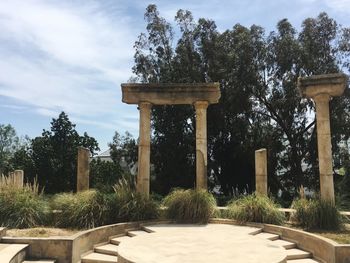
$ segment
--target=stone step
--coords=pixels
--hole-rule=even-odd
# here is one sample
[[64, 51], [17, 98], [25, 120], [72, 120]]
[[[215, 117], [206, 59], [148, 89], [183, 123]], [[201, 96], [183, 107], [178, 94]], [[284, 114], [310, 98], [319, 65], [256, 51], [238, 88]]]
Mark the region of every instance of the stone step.
[[280, 239], [276, 239], [278, 240], [274, 240], [273, 243], [274, 244], [284, 247], [285, 249], [289, 249], [296, 248], [296, 244], [295, 243]]
[[321, 263], [318, 261], [313, 259], [307, 258], [309, 259], [301, 259], [291, 260], [287, 260], [287, 263]]
[[262, 232], [256, 235], [255, 236], [273, 241], [279, 239], [279, 235], [269, 233], [265, 232]]
[[114, 256], [98, 253], [93, 252], [93, 253], [88, 254], [81, 259], [81, 263], [114, 263], [118, 260], [116, 256]]
[[131, 230], [133, 231], [129, 231], [128, 230], [127, 235], [131, 237], [138, 236], [146, 234], [148, 234], [150, 233], [143, 230]]
[[118, 237], [115, 237], [110, 239], [110, 243], [116, 245], [118, 245], [123, 241], [127, 240], [131, 238], [130, 236], [122, 236]]
[[26, 248], [30, 245], [26, 244], [6, 244], [2, 243], [1, 245], [0, 243], [0, 261], [1, 263], [18, 262], [22, 262], [25, 258], [26, 252]]
[[118, 246], [113, 244], [106, 244], [104, 245], [96, 246], [94, 249], [95, 252], [98, 253], [110, 255], [114, 256], [118, 256]]
[[292, 249], [285, 250], [287, 251], [287, 260], [298, 259], [302, 259], [311, 258], [311, 253], [296, 248], [292, 248]]
[[250, 233], [248, 234], [252, 235], [256, 235], [259, 234], [263, 232], [263, 229], [261, 228], [257, 228], [257, 229]]
[[40, 260], [26, 260], [21, 263], [55, 263], [56, 261], [57, 260], [42, 259]]

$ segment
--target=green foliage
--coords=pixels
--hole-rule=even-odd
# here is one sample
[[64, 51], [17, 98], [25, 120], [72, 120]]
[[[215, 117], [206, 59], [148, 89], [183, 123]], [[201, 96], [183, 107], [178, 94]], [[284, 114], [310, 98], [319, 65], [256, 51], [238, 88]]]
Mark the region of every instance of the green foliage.
[[313, 199], [309, 200], [305, 199], [298, 199], [293, 201], [291, 208], [297, 211], [291, 215], [291, 221], [299, 225], [308, 229], [336, 230], [342, 229], [343, 225], [343, 219], [334, 203], [329, 201], [317, 199]]
[[167, 207], [166, 214], [167, 217], [174, 220], [178, 222], [193, 223], [207, 223], [214, 214], [216, 207], [216, 203], [215, 199], [213, 195], [204, 190], [193, 190], [191, 189], [185, 190], [178, 189], [173, 191], [167, 196], [164, 198], [163, 205]]
[[[135, 140], [129, 132], [125, 132], [125, 136], [119, 136], [121, 135], [117, 132], [116, 131], [114, 137], [113, 135], [113, 140], [112, 142], [108, 144], [110, 149], [111, 158], [115, 163], [120, 164], [125, 161], [127, 168], [129, 168], [130, 169], [135, 162], [136, 164], [138, 151], [137, 145]], [[129, 172], [129, 170], [126, 171]]]
[[272, 200], [268, 197], [264, 195], [258, 195], [254, 193], [254, 194], [243, 196], [231, 202], [228, 207], [227, 216], [240, 222], [253, 222], [274, 224], [281, 225], [284, 221], [284, 213], [278, 210], [279, 206]]
[[92, 154], [99, 149], [97, 142], [94, 138], [89, 136], [85, 133], [81, 137], [75, 129], [75, 125], [70, 122], [68, 115], [62, 112], [57, 119], [53, 119], [51, 123], [51, 127], [50, 131], [44, 130], [42, 136], [34, 138], [31, 143], [30, 149], [28, 153], [32, 161], [32, 169], [35, 171], [28, 171], [31, 167], [27, 167], [27, 171], [25, 168], [25, 174], [35, 174], [38, 178], [39, 184], [45, 186], [45, 191], [48, 193], [55, 193], [72, 191], [76, 189], [77, 153], [77, 147], [82, 146], [88, 148]]
[[15, 129], [9, 124], [8, 125], [0, 124], [0, 175], [5, 174], [7, 174], [11, 169], [12, 171], [13, 167], [11, 164], [10, 160], [16, 150], [19, 146], [19, 138], [17, 137]]
[[3, 226], [13, 228], [29, 228], [39, 226], [46, 223], [47, 216], [49, 211], [49, 207], [47, 201], [43, 197], [42, 193], [38, 191], [39, 187], [35, 181], [34, 184], [26, 184], [22, 189], [15, 186], [9, 180], [2, 177], [0, 180], [0, 225]]
[[125, 177], [123, 177], [115, 184], [114, 188], [115, 194], [111, 196], [110, 202], [110, 217], [114, 222], [135, 221], [151, 219], [154, 219], [158, 217], [158, 206], [156, 202], [149, 198], [135, 191], [135, 183], [133, 179]]
[[122, 177], [123, 173], [123, 172], [119, 164], [112, 162], [102, 161], [99, 157], [97, 160], [93, 159], [90, 163], [90, 184], [91, 188], [93, 188], [105, 193], [109, 193], [113, 192], [113, 185]]
[[[315, 106], [308, 100], [301, 99], [296, 86], [297, 77], [337, 72], [349, 68], [349, 49], [350, 31], [341, 27], [324, 12], [313, 18], [308, 18], [303, 21], [300, 32], [286, 19], [279, 21], [274, 31], [265, 33], [264, 28], [254, 25], [248, 28], [238, 24], [227, 30], [219, 33], [213, 20], [201, 18], [195, 22], [190, 11], [180, 10], [176, 13], [175, 21], [181, 36], [175, 40], [172, 25], [162, 17], [154, 4], [146, 8], [145, 19], [147, 24], [145, 32], [141, 34], [135, 44], [135, 63], [133, 70], [140, 82], [150, 83], [165, 82], [220, 82], [221, 96], [220, 103], [208, 108], [208, 172], [211, 176], [209, 186], [220, 185], [223, 195], [234, 195], [234, 188], [254, 190], [254, 151], [260, 147], [269, 148], [269, 187], [275, 195], [280, 188], [283, 192], [285, 201], [290, 202], [301, 185], [313, 190], [318, 180], [315, 118], [311, 120], [309, 112]], [[152, 184], [154, 190], [164, 195], [172, 186], [193, 187], [193, 173], [195, 120], [194, 111], [190, 107], [158, 106], [152, 108], [152, 124], [153, 132], [151, 156], [156, 182]], [[346, 91], [344, 96], [332, 100], [331, 104], [333, 149], [336, 149], [339, 141], [348, 139], [350, 135], [349, 106], [350, 91]], [[302, 166], [306, 161], [307, 169], [303, 171]]]
[[102, 194], [95, 190], [89, 190], [81, 192], [75, 194], [71, 193], [63, 193], [55, 195], [52, 200], [52, 209], [59, 211], [55, 215], [55, 220], [54, 224], [58, 227], [75, 228], [85, 229], [88, 228], [92, 228], [103, 225], [107, 219], [107, 209], [105, 197]]

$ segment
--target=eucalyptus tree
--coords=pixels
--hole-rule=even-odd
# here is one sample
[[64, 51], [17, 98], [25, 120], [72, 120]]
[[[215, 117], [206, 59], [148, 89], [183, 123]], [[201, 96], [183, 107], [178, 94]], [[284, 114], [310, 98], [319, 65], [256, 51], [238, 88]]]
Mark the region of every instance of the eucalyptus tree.
[[[222, 96], [219, 104], [210, 106], [208, 110], [208, 171], [211, 187], [218, 184], [223, 194], [233, 194], [236, 187], [250, 191], [254, 190], [254, 150], [264, 146], [269, 149], [269, 185], [274, 194], [280, 189], [289, 197], [302, 185], [315, 187], [318, 178], [317, 169], [315, 130], [315, 117], [312, 113], [313, 103], [300, 97], [296, 85], [298, 76], [329, 73], [349, 68], [350, 36], [349, 30], [341, 27], [324, 13], [315, 18], [306, 18], [299, 33], [286, 19], [279, 21], [276, 30], [266, 34], [262, 27], [254, 25], [248, 28], [238, 24], [223, 32], [219, 32], [214, 21], [202, 18], [195, 22], [190, 11], [179, 10], [174, 18], [179, 30], [174, 30], [171, 24], [161, 17], [155, 5], [149, 5], [145, 14], [147, 32], [141, 34], [135, 44], [135, 63], [133, 70], [141, 82], [219, 82]], [[152, 126], [153, 130], [151, 159], [154, 166], [155, 190], [165, 193], [173, 186], [189, 187], [193, 185], [194, 165], [194, 112], [192, 107], [154, 106], [152, 113]], [[347, 90], [346, 95], [331, 102], [333, 134], [333, 142], [336, 150], [338, 141], [349, 138], [349, 98]], [[179, 32], [179, 36], [175, 39], [174, 32]]]

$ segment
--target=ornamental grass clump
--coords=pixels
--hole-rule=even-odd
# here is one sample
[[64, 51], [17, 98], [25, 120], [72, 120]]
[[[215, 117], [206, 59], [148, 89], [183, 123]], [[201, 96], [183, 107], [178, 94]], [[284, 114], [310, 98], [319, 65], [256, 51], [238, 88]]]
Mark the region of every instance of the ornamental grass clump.
[[191, 189], [187, 190], [178, 189], [173, 191], [164, 199], [163, 204], [167, 208], [165, 213], [167, 218], [183, 223], [207, 223], [214, 214], [216, 209], [216, 201], [213, 195], [204, 190], [195, 190]]
[[39, 186], [36, 180], [33, 184], [27, 183], [22, 188], [15, 185], [7, 178], [1, 175], [0, 182], [0, 226], [3, 226], [11, 228], [29, 228], [39, 226], [45, 224], [49, 210], [48, 204], [44, 198], [42, 191], [39, 191]]
[[159, 211], [159, 207], [157, 203], [150, 197], [148, 197], [140, 193], [136, 192], [135, 181], [131, 178], [127, 177], [123, 177], [113, 186], [114, 194], [110, 196], [109, 201], [110, 215], [111, 223], [117, 222], [130, 221], [138, 221], [143, 220], [154, 219], [158, 217]]
[[81, 192], [75, 194], [71, 193], [63, 193], [55, 195], [52, 200], [52, 207], [56, 212], [54, 218], [54, 223], [57, 227], [70, 228], [74, 228], [85, 229], [92, 228], [103, 225], [106, 221], [107, 213], [106, 199], [101, 193], [96, 190], [89, 190]]
[[227, 216], [232, 219], [234, 219], [241, 223], [250, 222], [266, 223], [279, 225], [283, 224], [285, 218], [283, 212], [279, 211], [279, 206], [272, 200], [267, 196], [263, 195], [259, 195], [254, 193], [254, 194], [249, 195], [241, 197], [230, 202], [228, 207]]
[[311, 200], [303, 199], [298, 199], [293, 201], [291, 208], [296, 210], [291, 215], [290, 221], [307, 229], [337, 230], [343, 229], [343, 219], [336, 206], [333, 202], [325, 200], [319, 199], [309, 199]]

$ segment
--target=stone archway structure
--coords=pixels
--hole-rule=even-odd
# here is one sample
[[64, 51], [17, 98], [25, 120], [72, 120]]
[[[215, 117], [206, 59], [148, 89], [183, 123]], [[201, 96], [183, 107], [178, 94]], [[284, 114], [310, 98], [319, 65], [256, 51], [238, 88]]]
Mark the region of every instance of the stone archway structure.
[[194, 105], [196, 113], [196, 189], [207, 189], [207, 107], [211, 104], [218, 103], [219, 99], [221, 95], [219, 87], [219, 83], [199, 83], [187, 84], [165, 83], [148, 84], [132, 83], [121, 84], [122, 90], [122, 102], [129, 104], [137, 104], [140, 112], [139, 133], [138, 160], [137, 191], [142, 193], [148, 196], [150, 189], [150, 153], [151, 111], [152, 105]]

